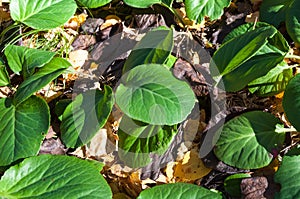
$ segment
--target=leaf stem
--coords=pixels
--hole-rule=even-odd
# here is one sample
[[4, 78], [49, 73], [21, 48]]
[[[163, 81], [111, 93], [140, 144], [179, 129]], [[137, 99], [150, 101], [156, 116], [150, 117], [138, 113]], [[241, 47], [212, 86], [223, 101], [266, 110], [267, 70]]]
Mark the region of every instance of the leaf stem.
[[287, 54], [285, 57], [285, 58], [290, 59], [295, 59], [300, 60], [300, 56], [291, 54]]
[[286, 128], [279, 128], [281, 127], [278, 128], [277, 126], [275, 132], [280, 133], [293, 132], [297, 132], [297, 131], [294, 127]]

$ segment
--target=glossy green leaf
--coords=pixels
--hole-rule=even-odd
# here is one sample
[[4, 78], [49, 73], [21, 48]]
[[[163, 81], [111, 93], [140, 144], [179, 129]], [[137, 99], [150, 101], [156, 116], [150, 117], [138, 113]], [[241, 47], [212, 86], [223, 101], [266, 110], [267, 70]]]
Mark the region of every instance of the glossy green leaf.
[[130, 6], [137, 8], [147, 8], [153, 5], [154, 4], [163, 4], [169, 7], [171, 7], [173, 0], [145, 0], [141, 1], [131, 0], [124, 0], [125, 3]]
[[277, 27], [278, 27], [281, 22], [285, 22], [287, 30], [287, 31], [293, 40], [296, 44], [300, 45], [300, 11], [299, 13], [300, 1], [298, 0], [279, 0], [275, 1], [271, 0], [264, 0], [260, 8], [260, 21], [264, 21]]
[[258, 95], [263, 96], [272, 96], [284, 91], [288, 83], [293, 76], [293, 71], [284, 61], [271, 70], [264, 76], [257, 79], [253, 81], [248, 84], [249, 90], [252, 93], [256, 92]]
[[39, 29], [46, 30], [50, 29], [55, 28], [62, 25], [68, 21], [75, 13], [77, 6], [74, 0], [10, 0], [10, 11], [12, 19], [19, 22], [23, 23], [28, 26], [35, 29]]
[[55, 54], [54, 52], [47, 51], [29, 48], [23, 46], [9, 45], [8, 45], [5, 50], [5, 54], [8, 61], [9, 66], [13, 72], [19, 74], [19, 72], [23, 70], [23, 74], [26, 78], [27, 77], [33, 74], [35, 68], [39, 68], [43, 66], [51, 61]]
[[284, 59], [285, 56], [289, 49], [287, 43], [283, 37], [274, 27], [263, 24], [253, 30], [249, 24], [236, 29], [225, 39], [225, 43], [217, 50], [212, 59], [210, 69], [213, 76], [216, 81], [218, 86], [224, 85], [226, 91], [230, 91], [232, 92], [240, 90], [253, 80], [265, 75], [273, 68]]
[[195, 97], [193, 91], [186, 82], [176, 79], [168, 69], [162, 65], [154, 64], [146, 64], [135, 67], [123, 75], [121, 79], [115, 95], [117, 104], [124, 113], [130, 117], [136, 120], [155, 125], [173, 125], [179, 123], [185, 119], [191, 111], [195, 103]]
[[229, 6], [231, 1], [229, 0], [221, 0], [223, 1], [215, 0], [186, 0], [185, 3], [187, 15], [190, 19], [195, 20], [200, 23], [203, 21], [205, 16], [208, 16], [212, 20], [218, 19], [223, 13], [223, 8], [227, 7]]
[[285, 133], [276, 133], [276, 126], [281, 122], [271, 114], [259, 111], [253, 111], [251, 112], [244, 113], [230, 120], [222, 127], [218, 131], [217, 135], [221, 134], [217, 141], [214, 151], [218, 158], [227, 164], [238, 168], [249, 169], [254, 169], [266, 166], [270, 163], [273, 157], [272, 154], [272, 150], [275, 150], [283, 144], [285, 137]]
[[87, 198], [92, 198], [107, 199], [112, 198], [112, 193], [108, 184], [95, 166], [87, 161], [81, 160], [79, 158], [68, 156], [41, 155], [41, 156], [32, 157], [25, 160], [19, 164], [12, 167], [5, 172], [0, 181], [0, 197], [7, 198], [29, 198], [33, 199], [48, 198], [66, 198], [70, 199]]
[[275, 174], [274, 181], [281, 184], [281, 188], [279, 194], [277, 194], [275, 198], [282, 199], [300, 198], [300, 167], [299, 169], [300, 161], [300, 155], [296, 156], [284, 156], [281, 165], [278, 170]]
[[97, 8], [105, 5], [111, 2], [113, 0], [76, 0], [78, 1], [80, 6], [83, 6], [89, 8]]
[[48, 130], [50, 121], [50, 117], [49, 108], [47, 104], [44, 100], [36, 96], [32, 96], [21, 103], [17, 106], [13, 106], [11, 98], [4, 98], [0, 99], [0, 166], [8, 165], [16, 160], [30, 156], [36, 155], [38, 152], [43, 139]]
[[176, 125], [172, 126], [166, 126], [152, 125], [137, 121], [132, 119], [125, 115], [124, 115], [121, 121], [120, 126], [118, 131], [119, 141], [119, 149], [118, 153], [121, 160], [129, 167], [136, 168], [145, 166], [151, 162], [150, 154], [156, 153], [157, 154], [161, 154], [165, 152], [176, 133], [177, 129]]
[[248, 178], [252, 176], [251, 175], [246, 173], [240, 173], [232, 175], [231, 175], [225, 179], [224, 184], [224, 188], [226, 192], [230, 194], [230, 196], [234, 197], [241, 198], [241, 190], [240, 186], [241, 182], [244, 178]]
[[64, 72], [71, 65], [69, 62], [62, 58], [53, 58], [50, 62], [41, 68], [35, 73], [23, 82], [20, 85], [14, 97], [14, 104], [17, 105], [28, 98], [30, 96], [35, 92], [39, 90], [45, 86]]
[[300, 117], [300, 74], [297, 75], [291, 79], [286, 88], [284, 95], [282, 104], [285, 112], [288, 119], [295, 128], [299, 131], [300, 131], [300, 125], [299, 121]]
[[154, 63], [157, 64], [164, 64], [165, 62], [168, 58], [171, 53], [173, 46], [173, 30], [169, 28], [161, 27], [159, 27], [149, 32], [139, 41], [130, 54], [125, 63], [123, 69], [123, 73], [127, 72], [138, 65]]
[[10, 82], [10, 81], [8, 73], [6, 69], [5, 65], [0, 65], [0, 86], [5, 86], [11, 83]]
[[222, 199], [222, 195], [219, 194], [215, 192], [213, 192], [203, 187], [198, 186], [193, 184], [183, 183], [175, 183], [173, 184], [169, 184], [159, 185], [149, 189], [147, 189], [141, 192], [141, 193], [137, 199], [164, 199], [168, 198], [177, 199], [197, 199], [201, 198], [210, 199]]
[[300, 10], [299, 12], [300, 4], [300, 0], [293, 0], [286, 14], [286, 24], [287, 30], [290, 36], [295, 43], [299, 46], [300, 46]]
[[107, 120], [111, 112], [114, 102], [112, 93], [112, 89], [108, 86], [104, 86], [104, 91], [95, 90], [91, 90], [84, 93], [80, 94], [75, 98], [73, 102], [68, 105], [64, 112], [62, 116], [61, 130], [62, 134], [61, 137], [66, 146], [73, 148], [81, 146], [89, 142], [98, 131], [103, 127]]

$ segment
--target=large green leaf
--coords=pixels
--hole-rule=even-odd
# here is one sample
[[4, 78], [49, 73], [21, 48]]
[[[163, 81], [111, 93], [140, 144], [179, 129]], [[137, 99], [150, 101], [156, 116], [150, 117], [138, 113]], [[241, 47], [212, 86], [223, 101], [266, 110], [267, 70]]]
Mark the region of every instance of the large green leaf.
[[111, 2], [113, 0], [77, 0], [79, 3], [79, 5], [89, 8], [97, 8], [105, 5]]
[[46, 64], [49, 63], [54, 56], [55, 54], [54, 52], [35, 49], [24, 47], [25, 46], [8, 45], [5, 50], [5, 54], [8, 61], [9, 66], [13, 72], [18, 74], [19, 72], [23, 70], [23, 74], [26, 78], [27, 77], [32, 74], [37, 67], [42, 67]]
[[288, 83], [293, 76], [293, 70], [288, 66], [286, 62], [283, 61], [283, 62], [279, 64], [274, 68], [268, 72], [265, 76], [259, 78], [253, 81], [248, 84], [249, 90], [252, 93], [256, 92], [258, 95], [263, 96], [272, 96], [284, 91]]
[[299, 155], [297, 156], [284, 156], [281, 165], [276, 173], [274, 178], [275, 182], [280, 183], [281, 187], [280, 192], [275, 198], [282, 199], [300, 198], [300, 167], [299, 169], [300, 161], [300, 157]]
[[10, 98], [6, 98], [0, 99], [0, 166], [8, 165], [13, 162], [21, 158], [36, 155], [38, 152], [42, 141], [48, 129], [50, 121], [50, 115], [48, 106], [44, 100], [36, 96], [32, 96], [17, 106], [12, 105], [12, 101]]
[[30, 157], [19, 164], [8, 169], [2, 177], [0, 181], [0, 197], [7, 198], [26, 198], [37, 199], [64, 198], [68, 199], [89, 198], [107, 199], [112, 198], [112, 193], [109, 186], [97, 168], [91, 163], [74, 157], [66, 156], [40, 155], [42, 156]]
[[300, 1], [298, 0], [279, 0], [275, 1], [271, 0], [264, 0], [260, 8], [260, 20], [271, 24], [277, 27], [279, 26], [280, 22], [285, 22], [288, 33], [296, 44], [300, 45], [300, 11], [299, 13]]
[[105, 86], [103, 92], [96, 90], [91, 90], [77, 96], [76, 97], [73, 102], [68, 105], [64, 112], [62, 116], [61, 130], [62, 134], [61, 137], [66, 146], [72, 148], [81, 146], [89, 142], [93, 137], [106, 122], [110, 114], [112, 107], [114, 103], [114, 99], [112, 94], [112, 90], [109, 86]]
[[271, 114], [259, 111], [252, 111], [240, 115], [227, 122], [224, 126], [219, 129], [217, 135], [221, 134], [217, 141], [214, 151], [218, 158], [227, 164], [238, 168], [249, 169], [261, 168], [269, 164], [273, 157], [272, 152], [282, 145], [285, 138], [285, 134], [276, 132], [276, 125], [278, 125], [280, 121]]
[[32, 28], [37, 29], [41, 29], [45, 30], [55, 28], [62, 25], [68, 21], [74, 14], [76, 10], [77, 6], [74, 0], [10, 0], [10, 8], [11, 16], [14, 21], [18, 21], [23, 23]]
[[141, 1], [131, 0], [124, 0], [125, 3], [130, 6], [138, 8], [147, 8], [153, 5], [154, 4], [163, 4], [169, 7], [171, 7], [173, 0], [145, 0]]
[[282, 102], [284, 110], [288, 119], [295, 128], [299, 131], [300, 131], [300, 85], [300, 74], [297, 74], [296, 76], [291, 79], [286, 88], [283, 99], [283, 102]]
[[25, 100], [35, 92], [39, 90], [45, 86], [64, 72], [71, 64], [66, 60], [62, 58], [53, 58], [50, 62], [41, 68], [35, 73], [23, 82], [20, 85], [14, 97], [14, 104], [16, 105], [20, 103]]
[[291, 4], [287, 13], [286, 14], [286, 24], [287, 30], [290, 36], [295, 43], [299, 46], [300, 46], [300, 14], [299, 10], [300, 6], [300, 0], [293, 0]]
[[230, 4], [231, 0], [221, 0], [223, 1], [215, 0], [185, 0], [185, 3], [187, 15], [190, 19], [195, 20], [200, 23], [201, 22], [203, 21], [205, 16], [208, 16], [212, 20], [218, 19], [223, 13], [223, 8], [228, 7]]
[[211, 72], [219, 87], [223, 83], [226, 91], [237, 91], [245, 87], [247, 84], [256, 79], [267, 74], [274, 67], [283, 60], [289, 48], [283, 36], [272, 26], [261, 24], [255, 30], [251, 29], [252, 24], [237, 28], [226, 38], [225, 43], [217, 50], [212, 59], [210, 67]]
[[3, 66], [0, 62], [0, 86], [5, 86], [11, 83], [10, 82], [10, 81], [8, 73], [4, 64]]
[[156, 153], [157, 154], [161, 154], [165, 152], [176, 133], [177, 129], [176, 125], [172, 126], [166, 126], [152, 125], [140, 122], [132, 119], [125, 115], [124, 115], [120, 124], [118, 132], [119, 140], [119, 150], [118, 152], [121, 159], [125, 164], [133, 168], [142, 167], [146, 165], [151, 162], [150, 154]]
[[141, 65], [134, 68], [122, 76], [120, 83], [116, 91], [116, 101], [118, 105], [125, 114], [134, 119], [147, 123], [157, 125], [171, 125], [179, 123], [185, 119], [191, 111], [195, 103], [195, 97], [193, 91], [186, 82], [176, 79], [168, 69], [162, 65], [154, 64], [144, 64], [146, 65]]
[[197, 199], [201, 198], [210, 199], [222, 199], [222, 195], [215, 192], [213, 192], [207, 189], [193, 184], [183, 183], [176, 183], [172, 184], [167, 184], [156, 186], [152, 188], [142, 191], [138, 198], [139, 199], [164, 199], [168, 198], [177, 199]]
[[141, 41], [139, 41], [130, 54], [124, 65], [123, 69], [123, 73], [124, 73], [130, 70], [136, 66], [144, 64], [148, 64], [152, 63], [159, 64], [164, 64], [168, 58], [171, 53], [173, 46], [173, 30], [169, 28], [161, 27], [159, 27], [149, 32], [143, 37]]

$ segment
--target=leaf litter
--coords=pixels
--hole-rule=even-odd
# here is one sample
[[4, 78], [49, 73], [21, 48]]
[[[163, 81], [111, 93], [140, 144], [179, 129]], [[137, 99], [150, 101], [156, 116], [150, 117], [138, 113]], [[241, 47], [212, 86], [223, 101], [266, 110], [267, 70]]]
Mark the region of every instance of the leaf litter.
[[[250, 171], [234, 169], [209, 155], [201, 159], [198, 154], [201, 140], [209, 128], [215, 125], [208, 122], [211, 118], [202, 117], [198, 120], [188, 119], [185, 124], [194, 128], [198, 128], [196, 138], [189, 141], [188, 147], [182, 143], [184, 139], [183, 124], [179, 127], [179, 132], [170, 146], [168, 151], [162, 155], [153, 157], [154, 161], [146, 167], [136, 170], [121, 164], [116, 152], [116, 147], [118, 140], [117, 132], [122, 113], [115, 107], [108, 121], [87, 146], [79, 148], [74, 151], [65, 148], [57, 136], [61, 132], [56, 132], [54, 128], [50, 129], [40, 149], [40, 154], [64, 154], [73, 155], [85, 159], [96, 159], [106, 164], [102, 172], [110, 185], [114, 194], [114, 198], [136, 198], [142, 190], [159, 184], [179, 182], [186, 182], [198, 184], [205, 187], [221, 189], [220, 185], [229, 174]], [[108, 15], [102, 18], [90, 18], [85, 12], [71, 18], [65, 25], [63, 31], [60, 29], [48, 32], [42, 36], [47, 40], [61, 37], [54, 47], [49, 46], [50, 50], [57, 51], [70, 44], [70, 49], [62, 49], [63, 56], [67, 56], [73, 66], [74, 71], [63, 76], [62, 84], [50, 85], [42, 89], [38, 94], [47, 100], [47, 102], [56, 101], [60, 98], [71, 98], [68, 93], [73, 81], [77, 80], [79, 73], [100, 76], [102, 82], [109, 82], [113, 87], [120, 76], [120, 70], [129, 53], [114, 56], [115, 61], [122, 64], [98, 62], [106, 55], [111, 57], [110, 53], [106, 54], [105, 42], [120, 32], [131, 33], [136, 28], [145, 29], [149, 27], [156, 27], [166, 23], [163, 15], [149, 14], [136, 14], [127, 27], [124, 19], [114, 15]], [[247, 0], [232, 5], [224, 14], [225, 19], [218, 20], [213, 22], [207, 20], [202, 24], [197, 24], [187, 19], [181, 6], [177, 11], [184, 23], [177, 21], [177, 25], [183, 29], [187, 28], [194, 37], [200, 39], [204, 48], [212, 52], [219, 46], [225, 35], [235, 27], [245, 22], [256, 21], [259, 15], [257, 8], [261, 1], [253, 0], [251, 5]], [[281, 105], [282, 95], [264, 98], [255, 96], [243, 89], [239, 92], [226, 94], [227, 107], [229, 111], [215, 121], [226, 119], [225, 115], [239, 113], [245, 110], [259, 109], [269, 111], [287, 123]], [[184, 78], [188, 80], [195, 94], [207, 104], [209, 97], [209, 81], [205, 79], [201, 73], [196, 72], [192, 65], [180, 57], [175, 64], [173, 72], [176, 77], [180, 79]], [[263, 198], [268, 185], [268, 179], [277, 170], [278, 164], [272, 163], [267, 170], [260, 169], [254, 177], [242, 180], [241, 189], [244, 198]], [[129, 45], [120, 44], [126, 52], [132, 49], [138, 39], [134, 38]], [[6, 12], [1, 10], [1, 25], [9, 20]], [[27, 40], [32, 47], [39, 45], [38, 40]], [[0, 94], [3, 95], [11, 91], [2, 86]], [[209, 115], [209, 111], [201, 109], [203, 115]], [[170, 155], [169, 151], [176, 152]], [[161, 164], [166, 166], [160, 168]], [[98, 70], [101, 64], [100, 73]], [[231, 109], [235, 106], [235, 111]]]

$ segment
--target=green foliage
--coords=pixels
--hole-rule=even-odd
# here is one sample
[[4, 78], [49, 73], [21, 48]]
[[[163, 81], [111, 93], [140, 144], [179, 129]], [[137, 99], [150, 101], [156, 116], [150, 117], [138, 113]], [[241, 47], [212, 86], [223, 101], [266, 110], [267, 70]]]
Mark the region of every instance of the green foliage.
[[173, 184], [166, 184], [153, 187], [153, 188], [142, 191], [138, 198], [139, 199], [164, 199], [168, 198], [177, 199], [187, 198], [192, 199], [197, 199], [201, 198], [210, 199], [221, 199], [222, 197], [221, 195], [217, 193], [196, 185], [184, 183], [175, 183]]
[[212, 20], [218, 19], [223, 13], [223, 8], [228, 7], [230, 4], [231, 0], [221, 0], [223, 1], [215, 0], [205, 0], [207, 1], [199, 0], [186, 0], [185, 3], [187, 16], [191, 19], [196, 21], [200, 23], [203, 21], [205, 16], [208, 16]]
[[288, 119], [297, 130], [300, 131], [300, 125], [299, 121], [300, 115], [300, 90], [300, 73], [293, 78], [291, 80], [288, 84], [284, 94], [283, 102], [282, 102], [284, 110]]
[[220, 88], [224, 86], [224, 90], [232, 92], [240, 90], [253, 80], [265, 75], [273, 68], [283, 60], [289, 49], [287, 42], [279, 32], [273, 27], [265, 24], [261, 24], [253, 30], [250, 23], [237, 28], [225, 39], [225, 43], [217, 50], [213, 56], [210, 68], [212, 75], [216, 81], [217, 84]]
[[89, 8], [97, 8], [105, 5], [111, 2], [113, 0], [91, 0], [93, 1], [89, 0], [76, 0], [78, 1], [80, 6], [83, 6]]
[[254, 111], [245, 113], [232, 119], [219, 129], [217, 135], [221, 135], [217, 141], [214, 151], [217, 157], [229, 165], [237, 167], [237, 168], [250, 169], [260, 168], [268, 165], [273, 159], [272, 152], [280, 147], [283, 143], [285, 138], [285, 134], [276, 132], [278, 124], [281, 122], [271, 114], [259, 111]]
[[85, 198], [94, 198], [105, 199], [112, 198], [112, 193], [109, 186], [103, 177], [99, 172], [98, 168], [93, 164], [74, 157], [63, 156], [41, 155], [42, 156], [32, 157], [25, 160], [19, 164], [12, 167], [5, 172], [0, 181], [0, 197], [9, 198], [30, 198], [34, 199], [41, 198], [66, 198], [70, 199]]
[[14, 73], [19, 74], [19, 72], [23, 71], [23, 74], [24, 78], [31, 76], [36, 68], [40, 68], [44, 66], [46, 64], [50, 62], [55, 55], [55, 53], [53, 52], [41, 50], [29, 48], [23, 46], [9, 45], [8, 45], [5, 50], [5, 55], [8, 61], [8, 64], [10, 68]]
[[141, 1], [131, 0], [124, 0], [125, 3], [130, 6], [138, 8], [147, 8], [153, 5], [154, 4], [162, 4], [168, 7], [171, 7], [173, 0], [145, 0]]
[[12, 103], [12, 99], [8, 98], [4, 98], [0, 99], [0, 145], [1, 149], [0, 154], [0, 166], [8, 165], [17, 160], [27, 157], [35, 155], [38, 153], [41, 143], [44, 137], [48, 130], [50, 121], [50, 117], [49, 108], [44, 100], [36, 96], [32, 96], [16, 106]]
[[107, 120], [109, 116], [112, 109], [114, 103], [114, 99], [112, 94], [112, 90], [109, 86], [105, 86], [103, 92], [96, 90], [91, 90], [84, 93], [80, 94], [69, 104], [67, 106], [63, 113], [62, 118], [61, 129], [62, 133], [61, 137], [66, 146], [72, 148], [81, 146], [89, 142], [98, 131], [103, 127]]
[[193, 92], [187, 83], [176, 79], [169, 70], [162, 65], [154, 64], [144, 64], [136, 67], [123, 75], [116, 91], [116, 101], [121, 110], [127, 115], [132, 118], [147, 123], [157, 125], [174, 125], [184, 120], [191, 111], [195, 103], [195, 97]]
[[172, 126], [167, 126], [151, 125], [134, 120], [125, 115], [124, 115], [120, 124], [118, 133], [119, 139], [119, 149], [118, 153], [121, 159], [130, 167], [135, 168], [145, 166], [151, 162], [150, 154], [162, 154], [168, 147], [173, 138], [177, 132], [177, 128], [176, 125]]
[[13, 101], [15, 105], [17, 105], [28, 98], [29, 97], [35, 92], [39, 90], [48, 84], [54, 79], [56, 78], [64, 72], [71, 64], [66, 60], [62, 58], [53, 58], [52, 60], [43, 67], [36, 72], [31, 76], [21, 83], [14, 97]]
[[299, 155], [297, 156], [284, 156], [281, 165], [278, 170], [275, 174], [274, 181], [281, 184], [281, 188], [279, 194], [277, 194], [275, 198], [281, 199], [300, 198], [300, 189], [299, 182], [300, 171], [299, 167], [300, 163], [300, 157]]
[[280, 22], [285, 22], [287, 30], [293, 41], [299, 45], [300, 45], [300, 11], [299, 13], [300, 1], [298, 0], [279, 0], [275, 1], [271, 0], [264, 0], [260, 8], [260, 17], [261, 21], [264, 21], [269, 23], [277, 27], [279, 26]]
[[77, 6], [74, 0], [10, 0], [10, 10], [12, 19], [19, 22], [23, 23], [28, 26], [35, 29], [44, 30], [48, 30], [62, 25], [68, 21], [74, 14], [76, 10]]
[[6, 66], [2, 64], [2, 61], [0, 61], [0, 86], [5, 86], [11, 83], [10, 82], [10, 81], [8, 73], [6, 69]]
[[293, 76], [293, 71], [290, 67], [286, 62], [282, 61], [282, 62], [278, 64], [275, 68], [271, 69], [266, 75], [254, 80], [248, 84], [249, 90], [252, 93], [257, 92], [255, 93], [261, 96], [272, 96], [284, 91], [288, 83]]
[[159, 27], [159, 28], [154, 29], [146, 34], [137, 44], [132, 51], [126, 61], [123, 68], [123, 73], [125, 73], [137, 66], [139, 65], [146, 64], [154, 63], [157, 64], [164, 64], [170, 55], [173, 47], [173, 31], [172, 29], [163, 27]]

